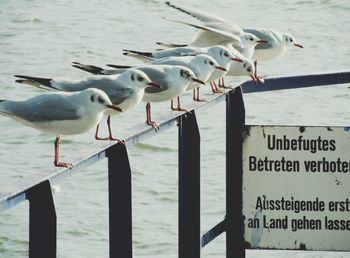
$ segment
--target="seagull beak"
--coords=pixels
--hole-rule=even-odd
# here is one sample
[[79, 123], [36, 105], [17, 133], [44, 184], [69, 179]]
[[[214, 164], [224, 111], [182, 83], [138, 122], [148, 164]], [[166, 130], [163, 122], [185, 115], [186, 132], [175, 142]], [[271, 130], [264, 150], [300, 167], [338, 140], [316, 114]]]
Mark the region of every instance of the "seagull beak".
[[192, 81], [205, 85], [205, 83], [203, 81], [196, 78], [192, 78], [194, 77], [190, 78], [192, 79]]
[[121, 110], [118, 106], [111, 104], [113, 105], [108, 105], [107, 103], [106, 107], [109, 108], [110, 108], [116, 111], [122, 112], [122, 108]]
[[161, 88], [163, 87], [157, 83], [156, 83], [152, 81], [152, 82], [147, 83], [147, 85], [153, 87], [162, 89]]
[[227, 72], [227, 69], [223, 67], [219, 66], [215, 66], [215, 68], [223, 71]]
[[244, 62], [239, 58], [235, 57], [236, 58], [231, 58], [232, 61], [240, 62]]
[[294, 42], [294, 46], [301, 48], [304, 48], [302, 45], [295, 43]]
[[263, 39], [261, 39], [256, 42], [259, 43], [257, 44], [268, 43], [268, 41]]

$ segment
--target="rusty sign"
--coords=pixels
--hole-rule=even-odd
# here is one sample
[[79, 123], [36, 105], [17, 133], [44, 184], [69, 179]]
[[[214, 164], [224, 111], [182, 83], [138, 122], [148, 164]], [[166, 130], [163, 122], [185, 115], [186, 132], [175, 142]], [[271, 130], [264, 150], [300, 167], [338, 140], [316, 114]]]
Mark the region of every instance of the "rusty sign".
[[335, 250], [350, 251], [350, 128], [346, 127], [251, 126], [247, 126], [244, 133], [243, 156], [243, 213], [245, 217], [245, 240], [249, 248], [255, 249], [262, 248], [318, 250]]

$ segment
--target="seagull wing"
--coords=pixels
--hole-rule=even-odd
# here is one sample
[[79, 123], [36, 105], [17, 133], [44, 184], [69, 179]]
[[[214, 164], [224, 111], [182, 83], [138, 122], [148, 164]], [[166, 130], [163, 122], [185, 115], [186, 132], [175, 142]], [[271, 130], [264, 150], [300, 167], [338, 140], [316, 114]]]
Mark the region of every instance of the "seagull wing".
[[80, 118], [79, 109], [81, 107], [70, 98], [64, 95], [58, 94], [43, 94], [36, 97], [29, 99], [25, 101], [14, 101], [8, 100], [1, 102], [0, 111], [5, 115], [10, 116], [15, 119], [18, 118], [25, 120], [29, 122], [48, 122], [60, 120], [72, 120]]
[[171, 19], [167, 19], [167, 20], [187, 25], [194, 27], [203, 31], [212, 34], [209, 36], [215, 39], [216, 44], [229, 44], [235, 42], [239, 42], [241, 41], [239, 37], [239, 36], [233, 34], [225, 27], [227, 26], [222, 25], [222, 28], [225, 28], [225, 30], [220, 29], [220, 28], [219, 24], [215, 23], [210, 24], [206, 25], [200, 25], [192, 23]]

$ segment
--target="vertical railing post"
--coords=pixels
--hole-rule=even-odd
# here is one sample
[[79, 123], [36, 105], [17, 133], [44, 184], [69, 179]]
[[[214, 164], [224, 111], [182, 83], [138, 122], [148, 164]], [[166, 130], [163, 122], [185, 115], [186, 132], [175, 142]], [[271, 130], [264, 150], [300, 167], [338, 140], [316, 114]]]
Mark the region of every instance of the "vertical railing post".
[[122, 257], [125, 258], [132, 258], [132, 188], [131, 171], [125, 144], [115, 144], [107, 150], [108, 164], [108, 177], [109, 199], [109, 242], [110, 258], [116, 258]]
[[47, 180], [31, 188], [26, 191], [26, 197], [29, 201], [29, 258], [39, 258], [37, 257], [56, 258], [57, 241], [57, 233], [56, 214], [51, 189], [50, 182]]
[[245, 110], [241, 87], [239, 87], [227, 93], [226, 106], [226, 219], [226, 258], [245, 258], [244, 233], [244, 220], [242, 211], [243, 207], [243, 194], [242, 189], [243, 178], [242, 157], [243, 137], [242, 133], [245, 125]]
[[179, 219], [179, 258], [200, 258], [200, 136], [195, 114], [193, 110], [183, 115], [179, 119]]

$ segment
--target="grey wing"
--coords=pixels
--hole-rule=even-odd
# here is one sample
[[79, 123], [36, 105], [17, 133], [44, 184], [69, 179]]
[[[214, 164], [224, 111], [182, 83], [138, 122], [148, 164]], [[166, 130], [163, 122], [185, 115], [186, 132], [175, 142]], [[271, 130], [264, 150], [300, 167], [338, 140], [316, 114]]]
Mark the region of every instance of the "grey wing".
[[127, 85], [117, 78], [120, 76], [116, 76], [93, 77], [92, 77], [85, 81], [81, 83], [81, 89], [78, 90], [82, 90], [88, 88], [96, 88], [101, 90], [105, 92], [109, 97], [112, 103], [116, 105], [120, 104], [123, 102], [130, 96], [134, 93], [134, 90], [128, 85]]
[[268, 49], [273, 48], [273, 44], [271, 44], [277, 40], [275, 36], [276, 35], [274, 35], [270, 33], [266, 33], [268, 32], [264, 30], [252, 29], [244, 29], [245, 32], [251, 33], [255, 35], [256, 36], [261, 39], [266, 40], [269, 42], [267, 43], [255, 45], [255, 49]]
[[193, 8], [181, 7], [177, 5], [171, 4], [170, 2], [166, 2], [167, 5], [171, 7], [189, 15], [203, 22], [230, 22], [222, 18], [211, 14], [206, 12], [195, 10]]
[[181, 56], [196, 55], [203, 52], [199, 51], [192, 47], [180, 47], [176, 48], [171, 48], [155, 52], [154, 55], [157, 59], [164, 58], [172, 56]]
[[142, 71], [145, 72], [152, 81], [157, 83], [161, 85], [162, 87], [161, 89], [154, 87], [149, 87], [145, 88], [145, 93], [156, 93], [164, 91], [168, 89], [169, 87], [169, 83], [166, 79], [166, 74], [158, 69], [151, 67], [146, 67], [138, 67], [137, 69]]
[[108, 88], [98, 87], [102, 90], [106, 92], [110, 99], [113, 104], [118, 105], [122, 103], [131, 96], [134, 92], [133, 88], [131, 88], [122, 86], [120, 87], [110, 87]]
[[33, 98], [23, 102], [11, 101], [5, 101], [8, 103], [4, 103], [6, 107], [7, 114], [18, 117], [24, 120], [31, 122], [47, 122], [61, 120], [74, 120], [80, 118], [79, 111], [79, 106], [68, 98], [64, 96], [60, 95], [40, 95], [40, 96]]

